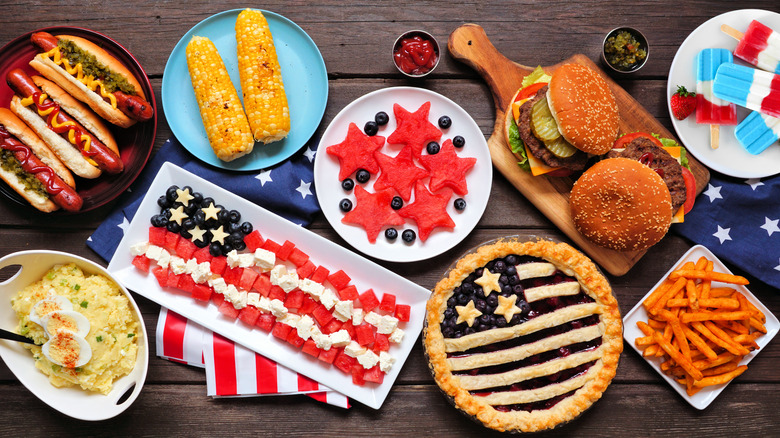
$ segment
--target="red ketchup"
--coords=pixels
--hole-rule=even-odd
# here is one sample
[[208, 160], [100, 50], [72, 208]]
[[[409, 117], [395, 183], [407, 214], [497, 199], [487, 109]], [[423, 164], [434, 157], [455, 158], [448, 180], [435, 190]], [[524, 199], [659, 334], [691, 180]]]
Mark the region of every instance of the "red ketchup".
[[12, 137], [10, 133], [6, 130], [4, 126], [0, 125], [0, 148], [8, 150], [13, 153], [15, 157], [19, 162], [22, 169], [36, 176], [37, 179], [43, 183], [47, 192], [52, 195], [57, 195], [63, 190], [55, 185], [55, 175], [52, 169], [34, 158], [33, 154], [30, 148]]
[[404, 72], [411, 75], [422, 75], [429, 72], [436, 64], [438, 56], [435, 52], [433, 44], [431, 41], [424, 39], [421, 36], [417, 35], [412, 37], [401, 40], [395, 49], [393, 55], [396, 65]]
[[56, 121], [61, 109], [59, 105], [52, 101], [47, 101], [41, 102], [41, 91], [35, 91], [32, 96], [35, 103], [38, 108], [39, 112], [43, 112], [51, 108], [54, 108], [49, 114], [47, 121], [50, 128], [55, 132], [59, 134], [72, 130], [77, 144], [77, 146], [83, 156], [92, 157], [98, 153], [94, 149], [86, 150], [85, 148], [88, 138], [80, 128], [72, 125], [65, 125], [55, 129], [53, 122]]

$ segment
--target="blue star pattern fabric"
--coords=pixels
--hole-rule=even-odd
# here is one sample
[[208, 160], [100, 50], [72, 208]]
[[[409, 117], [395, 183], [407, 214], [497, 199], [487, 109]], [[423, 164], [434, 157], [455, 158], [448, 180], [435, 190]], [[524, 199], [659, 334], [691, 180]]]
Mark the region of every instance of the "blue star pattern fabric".
[[763, 179], [739, 179], [727, 177], [713, 173], [708, 186], [697, 199], [691, 212], [685, 216], [685, 223], [672, 225], [673, 230], [683, 236], [708, 248], [721, 260], [739, 268], [771, 286], [780, 289], [780, 176]]
[[87, 245], [107, 261], [111, 259], [138, 207], [160, 168], [164, 162], [168, 161], [181, 167], [277, 214], [301, 226], [308, 226], [320, 210], [313, 187], [313, 165], [317, 147], [317, 139], [310, 140], [303, 151], [273, 167], [256, 172], [239, 172], [223, 170], [207, 165], [187, 152], [175, 138], [170, 138], [152, 158], [128, 191], [122, 195], [115, 209], [87, 240]]

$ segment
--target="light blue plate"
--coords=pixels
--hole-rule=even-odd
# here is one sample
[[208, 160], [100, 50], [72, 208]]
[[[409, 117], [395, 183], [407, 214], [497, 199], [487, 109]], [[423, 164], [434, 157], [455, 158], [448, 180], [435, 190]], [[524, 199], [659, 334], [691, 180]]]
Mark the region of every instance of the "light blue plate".
[[208, 141], [188, 72], [185, 50], [192, 36], [206, 36], [214, 42], [223, 60], [239, 96], [242, 96], [237, 65], [235, 30], [235, 23], [241, 8], [216, 14], [198, 23], [183, 36], [174, 48], [165, 67], [162, 83], [162, 100], [165, 116], [175, 136], [188, 151], [204, 162], [221, 168], [242, 171], [258, 170], [272, 166], [290, 157], [308, 141], [317, 128], [323, 116], [327, 101], [328, 89], [327, 73], [323, 59], [315, 43], [298, 25], [281, 15], [263, 10], [272, 34], [282, 72], [291, 118], [291, 131], [286, 139], [266, 145], [257, 143], [252, 153], [230, 162], [221, 161], [216, 156]]

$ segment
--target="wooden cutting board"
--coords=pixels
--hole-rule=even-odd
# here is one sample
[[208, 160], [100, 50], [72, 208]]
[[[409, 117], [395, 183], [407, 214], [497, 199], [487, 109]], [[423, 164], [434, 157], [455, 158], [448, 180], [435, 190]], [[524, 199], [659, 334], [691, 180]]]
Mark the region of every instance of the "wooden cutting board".
[[[505, 57], [492, 45], [482, 27], [475, 24], [465, 24], [451, 33], [448, 43], [449, 52], [455, 58], [475, 69], [486, 81], [492, 93], [495, 105], [496, 119], [493, 132], [488, 142], [493, 164], [507, 179], [551, 221], [595, 261], [608, 272], [618, 276], [626, 274], [637, 261], [644, 255], [645, 251], [631, 252], [619, 252], [597, 246], [584, 238], [574, 227], [569, 210], [569, 193], [574, 182], [573, 178], [536, 177], [518, 168], [516, 158], [505, 142], [504, 131], [505, 110], [519, 87], [523, 78], [535, 68], [516, 63]], [[558, 66], [569, 63], [584, 64], [600, 73], [607, 82], [616, 98], [621, 119], [619, 127], [620, 133], [643, 131], [656, 133], [669, 138], [676, 138], [642, 106], [586, 56], [577, 54], [563, 62], [542, 68], [550, 75]], [[688, 153], [691, 170], [697, 182], [697, 194], [703, 190], [709, 180], [709, 171]]]

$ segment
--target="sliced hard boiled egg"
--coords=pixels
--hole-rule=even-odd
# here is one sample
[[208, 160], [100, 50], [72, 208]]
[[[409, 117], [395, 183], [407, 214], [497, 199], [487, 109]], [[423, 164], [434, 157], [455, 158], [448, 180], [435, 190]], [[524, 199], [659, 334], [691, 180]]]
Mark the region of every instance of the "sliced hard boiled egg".
[[92, 358], [92, 350], [87, 341], [82, 337], [73, 332], [62, 329], [50, 335], [50, 339], [42, 346], [42, 352], [47, 359], [53, 363], [68, 368], [75, 368], [85, 365]]
[[33, 306], [30, 312], [29, 319], [39, 325], [43, 326], [42, 318], [48, 314], [55, 311], [73, 311], [73, 304], [65, 297], [58, 295], [51, 295], [46, 298], [39, 301]]
[[42, 326], [49, 337], [60, 330], [68, 330], [82, 337], [86, 337], [90, 329], [90, 322], [85, 316], [80, 313], [73, 311], [62, 310], [49, 313], [41, 319]]

